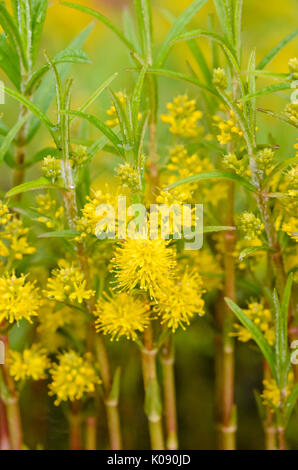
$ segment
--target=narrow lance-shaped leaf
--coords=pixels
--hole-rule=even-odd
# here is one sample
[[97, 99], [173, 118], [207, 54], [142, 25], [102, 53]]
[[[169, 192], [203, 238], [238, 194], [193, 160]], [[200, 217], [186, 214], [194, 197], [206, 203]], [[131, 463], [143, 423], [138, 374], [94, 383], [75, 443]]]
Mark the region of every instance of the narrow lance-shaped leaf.
[[214, 172], [209, 172], [193, 175], [183, 179], [175, 182], [169, 185], [165, 190], [170, 190], [182, 185], [188, 184], [202, 180], [215, 179], [217, 178], [222, 179], [227, 179], [232, 180], [239, 183], [247, 189], [255, 193], [256, 188], [248, 181], [238, 175], [231, 172], [221, 171], [212, 171]]
[[224, 298], [227, 304], [243, 325], [251, 333], [252, 337], [259, 347], [265, 358], [271, 370], [273, 376], [276, 381], [277, 377], [275, 365], [275, 358], [273, 350], [259, 328], [255, 324], [244, 312], [240, 307], [229, 298]]
[[261, 70], [265, 68], [281, 50], [291, 41], [298, 35], [298, 27], [297, 29], [288, 35], [273, 48], [261, 61], [257, 66], [257, 70]]
[[14, 187], [6, 193], [5, 197], [8, 198], [15, 196], [15, 195], [30, 191], [35, 190], [46, 188], [53, 188], [65, 190], [61, 185], [51, 183], [47, 178], [43, 177], [42, 177], [35, 180], [24, 183], [20, 185]]
[[9, 149], [10, 146], [18, 132], [28, 119], [29, 117], [29, 113], [17, 121], [15, 125], [13, 126], [5, 137], [1, 145], [0, 150], [0, 162], [1, 164], [3, 160], [5, 156], [5, 155]]
[[180, 34], [187, 25], [200, 9], [206, 4], [208, 0], [194, 0], [191, 4], [177, 19], [174, 23], [166, 37], [158, 53], [154, 66], [156, 68], [161, 68], [163, 65], [173, 45], [172, 41], [176, 36]]
[[66, 6], [83, 12], [90, 15], [103, 23], [117, 35], [118, 37], [129, 49], [134, 50], [134, 46], [133, 45], [124, 35], [110, 20], [100, 13], [95, 10], [85, 6], [73, 3], [67, 2], [61, 2], [61, 4]]
[[93, 116], [89, 114], [78, 111], [71, 110], [71, 111], [62, 110], [62, 112], [65, 112], [71, 115], [79, 117], [87, 120], [101, 131], [116, 148], [122, 155], [123, 153], [123, 148], [122, 143], [118, 136], [102, 121]]

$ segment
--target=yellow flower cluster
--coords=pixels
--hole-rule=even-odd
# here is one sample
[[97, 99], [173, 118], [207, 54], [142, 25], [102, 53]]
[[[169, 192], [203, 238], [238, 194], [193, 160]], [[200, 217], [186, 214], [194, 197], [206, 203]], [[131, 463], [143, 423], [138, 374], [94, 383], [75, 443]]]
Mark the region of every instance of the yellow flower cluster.
[[9, 211], [8, 206], [1, 201], [0, 202], [0, 223], [1, 227], [0, 238], [0, 257], [9, 258], [12, 260], [21, 260], [23, 256], [33, 254], [36, 250], [35, 248], [29, 245], [27, 237], [29, 229], [24, 227], [22, 221]]
[[[76, 227], [79, 232], [81, 232], [81, 237], [85, 238], [87, 234], [91, 235], [95, 235], [98, 233], [97, 226], [102, 219], [105, 218], [105, 224], [104, 228], [100, 223], [100, 231], [103, 230], [109, 232], [117, 229], [117, 225], [115, 228], [115, 220], [118, 221], [118, 196], [120, 193], [120, 187], [117, 187], [115, 191], [110, 190], [106, 184], [105, 190], [99, 190], [95, 192], [92, 197], [87, 197], [87, 201], [82, 210], [82, 216], [76, 223]], [[98, 205], [109, 205], [113, 207], [114, 211], [98, 211]], [[121, 195], [125, 195], [122, 190]]]
[[[247, 309], [244, 309], [244, 313], [258, 326], [264, 335], [270, 345], [273, 345], [275, 341], [275, 336], [274, 323], [271, 311], [267, 308], [265, 308], [263, 303], [255, 302], [250, 302]], [[251, 333], [244, 327], [239, 324], [234, 324], [235, 331], [232, 335], [237, 337], [241, 342], [246, 342], [252, 339]]]
[[196, 124], [203, 116], [201, 111], [196, 109], [196, 100], [190, 100], [187, 95], [182, 95], [174, 98], [173, 102], [167, 104], [168, 114], [161, 114], [161, 120], [165, 123], [170, 125], [170, 132], [177, 135], [187, 138], [195, 137], [201, 132], [201, 128]]
[[50, 155], [49, 155], [43, 159], [42, 166], [42, 171], [44, 175], [44, 176], [52, 180], [53, 182], [60, 176], [61, 172], [61, 164], [60, 160]]
[[285, 113], [294, 124], [298, 125], [298, 104], [296, 103], [290, 103], [286, 106]]
[[169, 163], [168, 161], [167, 167], [168, 171], [177, 172], [181, 179], [192, 175], [215, 170], [214, 167], [208, 158], [201, 158], [197, 153], [189, 155], [186, 149], [183, 145], [176, 145], [170, 152]]
[[165, 325], [174, 332], [180, 326], [185, 330], [185, 325], [189, 325], [191, 320], [196, 314], [201, 316], [204, 315], [204, 300], [201, 298], [204, 292], [202, 279], [197, 272], [186, 270], [179, 278], [174, 281], [168, 281], [166, 288], [159, 292], [155, 303], [153, 309], [161, 318], [161, 323]]
[[94, 295], [94, 291], [86, 288], [86, 281], [82, 272], [78, 267], [63, 260], [59, 261], [59, 268], [52, 271], [52, 277], [48, 278], [46, 294], [49, 299], [54, 299], [60, 302], [77, 302], [80, 304], [85, 300], [89, 300]]
[[97, 331], [101, 331], [105, 334], [109, 334], [112, 340], [116, 339], [118, 341], [122, 335], [128, 339], [136, 340], [138, 332], [143, 332], [150, 322], [150, 306], [146, 301], [136, 298], [131, 294], [123, 292], [118, 294], [113, 294], [99, 300], [96, 306], [96, 313], [97, 319], [95, 323]]
[[17, 322], [22, 319], [26, 319], [30, 322], [32, 321], [32, 317], [37, 315], [42, 302], [38, 289], [35, 285], [35, 282], [26, 281], [26, 276], [22, 274], [20, 277], [16, 277], [14, 273], [10, 276], [6, 276], [0, 277], [0, 324], [4, 319], [10, 323]]
[[293, 383], [293, 375], [291, 371], [288, 380], [288, 386], [283, 390], [279, 389], [278, 385], [274, 379], [267, 379], [263, 380], [263, 392], [261, 396], [264, 404], [268, 406], [272, 414], [281, 404], [285, 402], [291, 391]]
[[[227, 119], [217, 115], [214, 115], [213, 118], [216, 126], [219, 130], [219, 134], [217, 135], [217, 139], [221, 145], [226, 145], [232, 141], [237, 143], [244, 144], [243, 133], [239, 125], [237, 118], [235, 114], [232, 110], [228, 110], [221, 104], [221, 110], [225, 111], [228, 116]], [[239, 105], [240, 110], [242, 105]]]
[[46, 371], [50, 366], [50, 362], [47, 356], [46, 351], [37, 344], [34, 344], [30, 349], [26, 349], [21, 353], [17, 351], [10, 350], [8, 359], [9, 373], [16, 381], [23, 380], [30, 378], [34, 380], [38, 380], [46, 378]]
[[245, 211], [237, 217], [237, 227], [243, 234], [245, 239], [248, 240], [252, 240], [259, 237], [264, 229], [264, 226], [260, 219], [253, 214], [253, 213], [246, 211]]
[[58, 363], [53, 366], [50, 371], [53, 380], [49, 386], [50, 390], [49, 394], [52, 396], [57, 395], [54, 404], [58, 406], [63, 401], [74, 401], [83, 398], [85, 394], [94, 392], [96, 385], [101, 383], [101, 382], [92, 364], [90, 355], [88, 354], [82, 357], [74, 351], [68, 351], [59, 355], [58, 359]]
[[39, 312], [39, 324], [37, 328], [38, 337], [40, 342], [45, 349], [50, 352], [55, 352], [59, 348], [63, 347], [65, 343], [65, 338], [56, 330], [58, 330], [66, 325], [71, 324], [73, 330], [73, 320], [80, 317], [78, 315], [74, 315], [72, 310], [66, 306], [56, 306], [55, 301], [46, 300]]
[[58, 202], [54, 199], [48, 194], [41, 194], [37, 196], [36, 201], [37, 206], [36, 209], [41, 216], [37, 218], [37, 221], [43, 224], [48, 228], [57, 228], [55, 229], [63, 228], [64, 216], [64, 206], [58, 206]]
[[163, 288], [167, 280], [174, 278], [176, 265], [175, 252], [174, 248], [170, 247], [168, 242], [164, 240], [155, 240], [138, 238], [136, 239], [127, 239], [116, 247], [114, 256], [111, 261], [111, 271], [115, 273], [118, 287], [120, 291], [131, 291], [136, 287], [149, 293], [150, 297], [155, 298]]

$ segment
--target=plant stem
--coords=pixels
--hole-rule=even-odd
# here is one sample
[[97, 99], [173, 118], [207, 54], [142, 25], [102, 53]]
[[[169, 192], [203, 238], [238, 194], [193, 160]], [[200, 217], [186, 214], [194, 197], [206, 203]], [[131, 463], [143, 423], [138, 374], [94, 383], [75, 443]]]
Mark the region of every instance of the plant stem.
[[9, 450], [11, 449], [9, 435], [8, 425], [6, 413], [6, 409], [5, 405], [1, 399], [0, 401], [0, 450]]
[[[154, 382], [158, 385], [158, 381], [156, 369], [156, 361], [157, 351], [154, 347], [153, 342], [153, 336], [152, 327], [150, 326], [144, 331], [144, 347], [141, 352], [142, 354], [142, 368], [145, 393], [147, 396], [149, 384]], [[165, 450], [163, 431], [162, 426], [161, 413], [155, 408], [147, 413], [151, 446], [152, 450]], [[155, 397], [151, 398], [154, 402], [157, 401]]]
[[81, 403], [77, 401], [71, 404], [70, 425], [70, 450], [80, 450], [82, 446], [82, 442], [81, 421], [81, 417], [80, 413]]
[[161, 359], [163, 378], [163, 387], [164, 397], [165, 415], [167, 435], [166, 443], [167, 449], [172, 450], [178, 449], [177, 421], [176, 410], [176, 395], [175, 388], [174, 365], [175, 362], [174, 357], [174, 352], [173, 337], [168, 337], [164, 344], [161, 351]]
[[112, 381], [109, 364], [107, 352], [102, 335], [96, 334], [95, 340], [96, 352], [104, 388], [105, 394], [105, 404], [107, 416], [107, 420], [110, 444], [112, 450], [122, 450], [122, 442], [118, 401], [115, 397], [111, 398]]
[[[266, 409], [266, 416], [264, 425], [265, 437], [265, 446], [266, 450], [276, 450], [277, 440], [277, 431], [274, 416], [269, 406], [267, 406]], [[270, 369], [267, 362], [265, 360], [264, 367], [264, 379], [270, 379], [272, 376]]]
[[97, 423], [96, 422], [96, 418], [93, 416], [89, 416], [86, 420], [86, 444], [85, 446], [86, 450], [96, 450], [96, 441], [97, 431], [96, 427]]
[[[7, 422], [9, 434], [11, 449], [16, 450], [21, 450], [22, 446], [22, 429], [20, 413], [18, 401], [18, 395], [16, 391], [14, 381], [9, 373], [7, 364], [3, 364], [1, 367], [2, 376], [6, 387], [7, 395], [5, 399], [5, 403]], [[4, 343], [6, 352], [8, 349], [8, 336], [2, 336], [1, 339]]]
[[[220, 423], [219, 426], [219, 447], [223, 450], [234, 450], [236, 447], [236, 426], [234, 396], [234, 341], [230, 334], [233, 327], [233, 314], [225, 304], [222, 318], [219, 325], [222, 333], [221, 346], [221, 358], [217, 356], [220, 362], [216, 368], [221, 377], [217, 380], [220, 385], [219, 406], [218, 414]], [[235, 235], [233, 231], [226, 231], [224, 240], [225, 246], [224, 262], [225, 278], [225, 289], [224, 287], [225, 296], [234, 300], [236, 296], [235, 291], [235, 267], [233, 255], [235, 244]], [[234, 183], [230, 181], [228, 191], [227, 209], [226, 218], [226, 223], [229, 227], [234, 225]]]

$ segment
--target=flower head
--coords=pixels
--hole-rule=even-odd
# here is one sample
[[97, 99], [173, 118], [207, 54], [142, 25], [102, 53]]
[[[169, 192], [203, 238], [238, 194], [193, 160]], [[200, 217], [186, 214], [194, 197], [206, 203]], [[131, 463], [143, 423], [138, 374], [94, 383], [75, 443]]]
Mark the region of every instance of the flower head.
[[189, 100], [188, 95], [182, 95], [174, 98], [173, 103], [167, 103], [168, 114], [161, 115], [161, 120], [166, 123], [170, 125], [170, 130], [173, 134], [178, 135], [189, 138], [197, 136], [200, 130], [197, 124], [198, 120], [202, 119], [202, 112], [196, 109], [196, 100]]
[[260, 219], [253, 214], [253, 213], [247, 211], [242, 213], [242, 214], [238, 216], [237, 224], [237, 228], [243, 233], [245, 239], [250, 240], [257, 238], [261, 234], [264, 229], [264, 226]]
[[42, 171], [45, 176], [53, 181], [54, 181], [60, 176], [61, 172], [61, 164], [60, 160], [52, 156], [49, 155], [43, 159], [42, 166]]
[[0, 277], [0, 324], [3, 320], [7, 320], [10, 323], [23, 319], [27, 319], [30, 323], [32, 321], [32, 317], [37, 315], [42, 302], [38, 288], [35, 286], [35, 282], [26, 281], [26, 276], [22, 274], [19, 278], [13, 273], [11, 276]]
[[97, 331], [101, 331], [105, 334], [111, 335], [111, 340], [118, 340], [122, 335], [129, 339], [135, 340], [138, 332], [143, 332], [150, 322], [150, 307], [148, 303], [138, 298], [134, 298], [131, 294], [125, 293], [111, 295], [99, 300], [96, 306], [96, 311], [97, 319], [95, 324]]
[[77, 302], [81, 304], [84, 300], [89, 300], [94, 295], [94, 291], [86, 288], [86, 281], [83, 274], [79, 268], [62, 260], [59, 268], [52, 271], [52, 276], [48, 280], [46, 293], [49, 299], [54, 299], [60, 302], [68, 300], [71, 302]]
[[74, 351], [68, 351], [59, 355], [58, 359], [58, 363], [54, 365], [50, 371], [53, 379], [49, 387], [50, 389], [49, 395], [56, 395], [55, 405], [59, 405], [63, 401], [73, 401], [81, 399], [86, 394], [95, 392], [95, 385], [101, 383], [101, 382], [91, 362], [91, 358], [89, 354], [87, 354], [83, 357]]
[[201, 298], [204, 292], [202, 280], [198, 273], [194, 271], [190, 271], [186, 270], [182, 276], [177, 281], [168, 282], [167, 288], [160, 292], [156, 300], [156, 304], [154, 306], [154, 311], [156, 311], [161, 318], [161, 324], [165, 323], [173, 332], [180, 326], [185, 330], [185, 325], [189, 325], [191, 319], [196, 315], [204, 316], [204, 300]]
[[131, 291], [137, 287], [148, 292], [151, 297], [155, 297], [167, 280], [173, 278], [175, 273], [174, 270], [176, 266], [175, 252], [173, 248], [169, 247], [169, 242], [162, 240], [155, 240], [139, 238], [135, 239], [127, 239], [116, 247], [115, 251], [115, 255], [111, 262], [111, 271], [115, 273], [118, 287], [120, 291]]
[[225, 90], [226, 89], [228, 85], [228, 81], [227, 76], [224, 69], [220, 68], [216, 68], [218, 69], [214, 69], [213, 74], [213, 85], [218, 88]]
[[48, 358], [45, 350], [38, 344], [34, 344], [30, 349], [26, 349], [21, 353], [17, 351], [10, 350], [8, 360], [9, 372], [11, 376], [13, 376], [16, 381], [23, 380], [30, 378], [34, 380], [38, 380], [46, 378], [46, 371], [50, 366], [50, 362]]

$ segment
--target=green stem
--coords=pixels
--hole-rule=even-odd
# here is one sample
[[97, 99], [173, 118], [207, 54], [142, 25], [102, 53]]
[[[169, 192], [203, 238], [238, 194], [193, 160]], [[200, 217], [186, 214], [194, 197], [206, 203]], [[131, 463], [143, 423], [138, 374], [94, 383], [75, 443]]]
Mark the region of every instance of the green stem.
[[161, 359], [163, 379], [164, 404], [167, 436], [166, 443], [167, 449], [172, 450], [178, 449], [177, 419], [176, 412], [176, 395], [175, 388], [174, 365], [175, 362], [174, 357], [173, 337], [168, 337], [161, 350]]
[[[153, 346], [153, 338], [152, 327], [150, 326], [144, 331], [144, 347], [141, 352], [142, 354], [142, 368], [145, 393], [147, 396], [149, 384], [154, 382], [158, 385], [158, 381], [156, 369], [156, 362], [157, 350]], [[150, 409], [147, 414], [151, 446], [151, 450], [163, 450], [165, 449], [161, 415], [160, 411], [155, 407], [154, 409]], [[153, 398], [154, 402], [155, 398]]]

